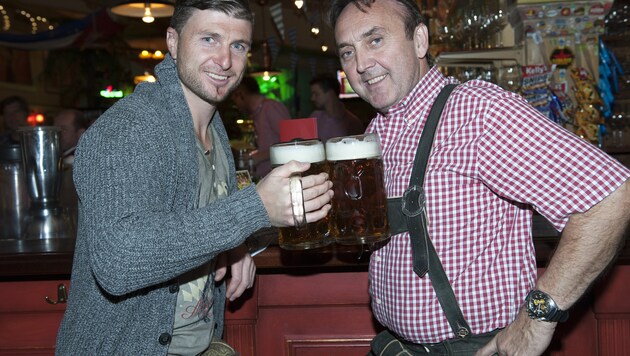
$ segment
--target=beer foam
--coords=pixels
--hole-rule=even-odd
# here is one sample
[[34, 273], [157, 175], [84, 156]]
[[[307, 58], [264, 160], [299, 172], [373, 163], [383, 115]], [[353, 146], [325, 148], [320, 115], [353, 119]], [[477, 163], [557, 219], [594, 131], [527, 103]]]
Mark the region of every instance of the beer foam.
[[272, 165], [281, 165], [293, 160], [304, 162], [313, 163], [325, 161], [326, 157], [323, 143], [319, 143], [317, 144], [305, 145], [293, 144], [274, 146], [270, 149], [270, 160]]
[[337, 142], [334, 138], [326, 142], [326, 151], [327, 159], [331, 161], [347, 160], [380, 157], [381, 153], [380, 145], [378, 139], [372, 136], [368, 136], [362, 140], [352, 137], [346, 137], [342, 138]]

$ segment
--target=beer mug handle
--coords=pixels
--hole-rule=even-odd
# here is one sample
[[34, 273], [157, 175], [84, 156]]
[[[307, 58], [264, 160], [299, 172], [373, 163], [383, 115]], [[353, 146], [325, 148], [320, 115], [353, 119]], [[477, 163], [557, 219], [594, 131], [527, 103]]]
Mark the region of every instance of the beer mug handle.
[[348, 181], [344, 190], [347, 197], [352, 200], [360, 200], [363, 196], [361, 175], [363, 174], [363, 170], [359, 168], [358, 172], [354, 172], [350, 177], [349, 181]]
[[290, 185], [290, 191], [292, 210], [294, 224], [297, 229], [304, 228], [307, 223], [305, 213], [303, 193], [302, 183], [299, 176], [291, 176], [289, 181]]

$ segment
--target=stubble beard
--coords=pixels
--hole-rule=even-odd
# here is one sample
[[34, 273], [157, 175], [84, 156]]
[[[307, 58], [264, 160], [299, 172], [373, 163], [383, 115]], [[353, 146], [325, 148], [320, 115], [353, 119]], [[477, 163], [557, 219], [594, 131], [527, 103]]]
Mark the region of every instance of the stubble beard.
[[218, 89], [215, 87], [216, 95], [212, 95], [204, 86], [202, 80], [202, 76], [205, 76], [205, 73], [199, 74], [195, 71], [183, 66], [178, 63], [177, 67], [180, 80], [189, 90], [197, 96], [211, 105], [216, 106], [225, 100], [234, 87], [226, 88], [225, 93], [221, 96]]

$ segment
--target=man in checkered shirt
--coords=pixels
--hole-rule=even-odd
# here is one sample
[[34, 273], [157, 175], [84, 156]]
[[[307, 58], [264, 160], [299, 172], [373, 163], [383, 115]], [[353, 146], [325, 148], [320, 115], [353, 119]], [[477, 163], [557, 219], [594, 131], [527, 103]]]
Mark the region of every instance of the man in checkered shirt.
[[[556, 318], [572, 306], [616, 255], [630, 219], [630, 171], [598, 149], [544, 117], [520, 96], [483, 81], [473, 80], [457, 86], [445, 105], [432, 147], [424, 183], [430, 236], [472, 334], [488, 336], [470, 347], [456, 338], [438, 301], [429, 276], [420, 277], [413, 272], [409, 233], [394, 235], [389, 242], [374, 250], [370, 263], [370, 292], [374, 316], [387, 328], [386, 332], [409, 353], [435, 350], [448, 354], [455, 350], [478, 355], [509, 354], [534, 355], [543, 353], [551, 341], [557, 322], [551, 317], [529, 316], [525, 306], [526, 296], [536, 290], [558, 309]], [[433, 64], [429, 54], [428, 30], [414, 0], [332, 0], [328, 19], [333, 26], [341, 64], [353, 89], [379, 112], [366, 131], [379, 133], [382, 145], [387, 197], [400, 197], [408, 186], [417, 145], [431, 106], [440, 90], [449, 83], [457, 83], [456, 79], [443, 76]], [[544, 216], [563, 235], [544, 275], [537, 277], [534, 247], [531, 234], [533, 210]]]

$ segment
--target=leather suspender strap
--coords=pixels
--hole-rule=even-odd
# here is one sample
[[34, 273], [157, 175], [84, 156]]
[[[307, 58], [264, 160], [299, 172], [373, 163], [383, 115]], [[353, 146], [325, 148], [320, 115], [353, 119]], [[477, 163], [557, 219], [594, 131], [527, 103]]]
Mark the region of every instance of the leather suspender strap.
[[[406, 218], [407, 224], [410, 234], [419, 237], [411, 239], [412, 243], [413, 259], [413, 267], [414, 271], [418, 276], [423, 277], [429, 270], [428, 252], [426, 228], [425, 199], [423, 184], [426, 170], [435, 134], [443, 108], [451, 92], [455, 88], [456, 84], [449, 84], [444, 87], [438, 95], [431, 109], [423, 130], [417, 149], [408, 188], [403, 194], [401, 204], [401, 209]], [[423, 219], [424, 230], [418, 221]]]
[[425, 206], [425, 197], [423, 187], [425, 173], [435, 134], [443, 108], [451, 92], [458, 85], [454, 84], [448, 84], [441, 90], [432, 106], [418, 145], [410, 179], [409, 186], [401, 198], [388, 199], [388, 215], [392, 234], [409, 231], [412, 250], [413, 264], [413, 271], [422, 278], [428, 272], [439, 302], [455, 335], [460, 338], [464, 338], [470, 334], [470, 328], [464, 318], [442, 265], [428, 234], [428, 222]]

